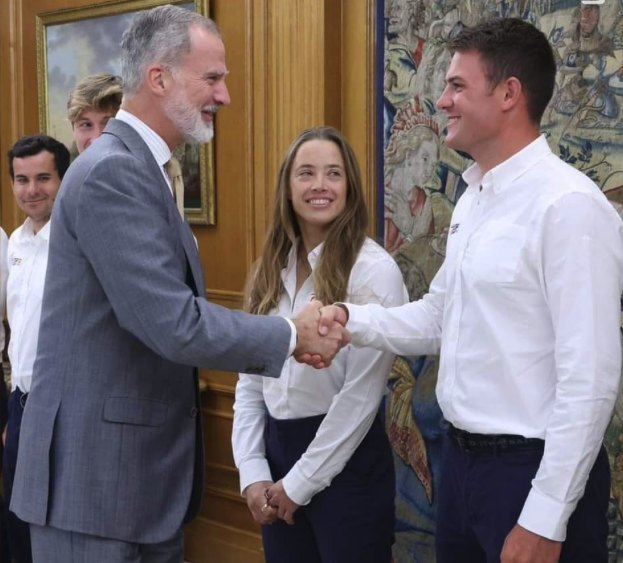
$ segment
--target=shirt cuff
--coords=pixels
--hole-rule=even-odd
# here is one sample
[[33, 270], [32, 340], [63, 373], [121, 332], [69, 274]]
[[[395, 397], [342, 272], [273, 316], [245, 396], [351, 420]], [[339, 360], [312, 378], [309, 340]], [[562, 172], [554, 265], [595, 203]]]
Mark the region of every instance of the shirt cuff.
[[242, 497], [246, 497], [245, 490], [251, 484], [261, 481], [273, 481], [269, 466], [267, 460], [264, 458], [256, 457], [247, 460], [241, 464], [239, 468], [240, 480], [240, 489]]
[[297, 331], [295, 326], [292, 320], [284, 317], [286, 321], [287, 321], [291, 328], [291, 334], [289, 347], [288, 352], [288, 357], [292, 356], [296, 347], [297, 341]]
[[365, 347], [370, 344], [372, 337], [368, 335], [370, 327], [370, 315], [369, 308], [365, 305], [355, 305], [348, 303], [339, 303], [339, 305], [348, 308], [348, 318], [347, 329], [351, 335], [351, 343], [358, 347]]
[[313, 485], [308, 478], [305, 477], [300, 470], [297, 463], [283, 479], [282, 483], [285, 491], [289, 498], [298, 505], [307, 505], [318, 491]]
[[544, 495], [532, 487], [525, 503], [519, 519], [518, 524], [524, 528], [536, 534], [555, 541], [563, 542], [566, 538], [566, 532], [568, 521], [576, 507], [577, 503], [562, 503]]

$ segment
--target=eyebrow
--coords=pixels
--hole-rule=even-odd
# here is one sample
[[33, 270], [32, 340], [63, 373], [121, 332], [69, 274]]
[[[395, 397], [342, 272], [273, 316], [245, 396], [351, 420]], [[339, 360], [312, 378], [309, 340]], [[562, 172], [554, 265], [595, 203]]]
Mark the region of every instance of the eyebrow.
[[[332, 168], [336, 168], [345, 169], [343, 168], [345, 167], [340, 164], [334, 163], [336, 164], [329, 164], [323, 167], [326, 169]], [[315, 168], [315, 165], [307, 163], [303, 163], [296, 168], [298, 170], [304, 168]]]
[[203, 74], [203, 78], [205, 79], [210, 78], [215, 78], [224, 77], [230, 74], [230, 70], [226, 70], [222, 71], [209, 71]]
[[456, 76], [451, 76], [445, 79], [447, 84], [452, 84], [461, 83], [465, 84], [465, 80], [459, 76], [454, 75]]

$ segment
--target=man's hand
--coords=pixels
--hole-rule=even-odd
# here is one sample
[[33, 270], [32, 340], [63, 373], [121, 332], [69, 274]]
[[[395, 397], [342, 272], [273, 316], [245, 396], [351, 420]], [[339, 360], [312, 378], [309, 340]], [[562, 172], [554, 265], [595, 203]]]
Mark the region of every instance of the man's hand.
[[268, 496], [270, 506], [277, 510], [278, 516], [281, 519], [285, 520], [287, 524], [292, 525], [294, 524], [293, 514], [300, 506], [290, 499], [286, 493], [283, 486], [282, 480], [280, 480], [269, 489]]
[[558, 563], [561, 553], [562, 543], [544, 537], [531, 532], [517, 524], [506, 538], [501, 555], [501, 563]]
[[268, 491], [275, 484], [271, 481], [260, 481], [249, 485], [246, 489], [246, 494], [247, 504], [255, 521], [262, 525], [272, 524], [277, 518], [277, 509], [269, 505], [267, 495]]
[[344, 327], [345, 327], [348, 321], [348, 313], [346, 307], [335, 305], [328, 305], [320, 309], [320, 318], [318, 330], [321, 335], [327, 334], [331, 327], [337, 323]]
[[332, 360], [342, 347], [346, 346], [350, 340], [350, 335], [341, 323], [333, 323], [325, 327], [319, 327], [321, 303], [317, 301], [312, 301], [293, 319], [297, 332], [297, 345], [294, 351], [294, 357], [297, 361], [311, 365], [317, 369], [321, 369], [329, 366]]

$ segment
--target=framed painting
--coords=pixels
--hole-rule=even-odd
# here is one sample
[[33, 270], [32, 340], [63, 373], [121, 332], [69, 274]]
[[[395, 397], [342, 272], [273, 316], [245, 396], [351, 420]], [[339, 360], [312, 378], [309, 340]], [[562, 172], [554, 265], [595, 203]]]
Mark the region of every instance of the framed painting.
[[[77, 154], [70, 123], [66, 116], [68, 95], [77, 83], [85, 77], [98, 72], [120, 73], [120, 41], [123, 33], [129, 26], [138, 12], [166, 4], [173, 4], [208, 16], [208, 0], [110, 0], [87, 6], [37, 14], [37, 54], [39, 117], [41, 131], [54, 137], [69, 147], [73, 157]], [[215, 202], [214, 150], [212, 142], [201, 145], [184, 144], [176, 149], [175, 154], [182, 165], [185, 189], [185, 215], [191, 224], [216, 225]]]

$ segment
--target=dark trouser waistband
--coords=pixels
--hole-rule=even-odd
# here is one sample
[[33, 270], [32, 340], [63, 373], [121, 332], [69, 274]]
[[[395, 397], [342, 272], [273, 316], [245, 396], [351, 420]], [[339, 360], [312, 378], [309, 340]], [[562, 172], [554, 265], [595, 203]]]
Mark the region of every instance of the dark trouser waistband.
[[462, 430], [450, 425], [449, 430], [449, 434], [452, 438], [455, 444], [465, 451], [476, 454], [499, 454], [508, 452], [527, 451], [543, 451], [545, 442], [538, 438], [528, 438], [520, 435], [504, 434], [480, 434], [472, 433]]

